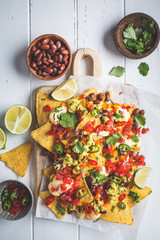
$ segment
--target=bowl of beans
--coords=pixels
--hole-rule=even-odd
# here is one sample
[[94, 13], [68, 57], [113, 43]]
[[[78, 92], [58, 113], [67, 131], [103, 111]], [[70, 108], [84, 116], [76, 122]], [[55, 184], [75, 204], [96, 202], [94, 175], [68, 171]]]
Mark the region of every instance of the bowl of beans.
[[33, 203], [33, 195], [30, 189], [25, 185], [19, 181], [13, 180], [8, 180], [1, 183], [0, 184], [0, 217], [1, 217], [8, 220], [17, 220], [22, 218], [26, 216], [32, 207]]
[[57, 35], [51, 34], [45, 34], [47, 35], [42, 35], [35, 39], [30, 45], [28, 49], [26, 59], [28, 67], [32, 74], [36, 77], [43, 80], [54, 80], [60, 77], [65, 74], [68, 70], [71, 64], [72, 59], [72, 55], [70, 47], [66, 41], [61, 37]]

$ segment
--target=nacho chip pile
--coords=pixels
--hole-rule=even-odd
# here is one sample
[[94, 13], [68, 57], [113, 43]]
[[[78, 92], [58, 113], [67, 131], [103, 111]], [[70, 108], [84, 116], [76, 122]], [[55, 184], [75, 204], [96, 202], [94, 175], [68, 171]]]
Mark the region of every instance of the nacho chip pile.
[[31, 135], [38, 143], [50, 152], [51, 166], [44, 171], [44, 174], [49, 180], [48, 190], [40, 193], [40, 197], [44, 200], [44, 204], [50, 208], [59, 218], [63, 218], [67, 214], [76, 214], [77, 218], [92, 220], [96, 221], [100, 218], [107, 221], [131, 225], [134, 221], [130, 210], [133, 206], [146, 197], [153, 191], [149, 188], [139, 189], [134, 183], [134, 172], [141, 166], [146, 166], [145, 157], [140, 154], [141, 140], [141, 135], [149, 131], [144, 126], [146, 121], [144, 115], [144, 111], [137, 108], [133, 105], [114, 103], [110, 100], [110, 92], [97, 94], [97, 90], [93, 88], [82, 95], [64, 102], [58, 102], [51, 99], [48, 94], [38, 93], [37, 97], [36, 109], [38, 122], [40, 127], [32, 132]]

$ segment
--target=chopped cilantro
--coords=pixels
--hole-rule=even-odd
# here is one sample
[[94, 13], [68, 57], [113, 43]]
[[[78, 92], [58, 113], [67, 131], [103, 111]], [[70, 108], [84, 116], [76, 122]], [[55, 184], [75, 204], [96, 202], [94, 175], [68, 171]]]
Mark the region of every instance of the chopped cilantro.
[[139, 114], [136, 114], [135, 117], [135, 121], [140, 125], [145, 126], [146, 121], [145, 117]]
[[114, 116], [117, 118], [124, 118], [124, 116], [120, 114], [114, 113]]
[[95, 220], [92, 222], [94, 223], [100, 220], [100, 218], [99, 218]]
[[119, 133], [116, 133], [112, 135], [106, 139], [106, 143], [109, 145], [110, 144], [114, 144], [120, 140], [121, 136]]
[[115, 207], [116, 206], [112, 206], [111, 211], [112, 213], [114, 211]]
[[134, 201], [134, 205], [135, 204], [139, 202], [140, 195], [139, 197], [138, 194], [135, 192], [131, 191], [129, 193], [129, 197], [130, 195], [133, 199]]
[[47, 99], [44, 98], [41, 99], [42, 101]]
[[120, 66], [116, 66], [118, 67], [113, 67], [109, 73], [111, 75], [117, 77], [121, 77], [125, 71], [125, 68]]
[[84, 147], [82, 143], [78, 141], [78, 143], [77, 141], [73, 149], [74, 152], [79, 154], [84, 152]]
[[61, 115], [60, 124], [62, 126], [65, 128], [67, 127], [71, 127], [73, 130], [75, 127], [75, 125], [78, 120], [77, 114], [75, 113], [70, 113], [66, 112], [68, 113], [64, 113]]
[[106, 159], [111, 159], [112, 156], [108, 153], [105, 153], [103, 154]]
[[140, 63], [139, 67], [138, 65], [139, 72], [141, 75], [146, 76], [148, 75], [149, 67], [147, 63], [143, 62], [141, 63]]
[[137, 135], [133, 135], [131, 138], [133, 142], [138, 143], [139, 141], [139, 137]]

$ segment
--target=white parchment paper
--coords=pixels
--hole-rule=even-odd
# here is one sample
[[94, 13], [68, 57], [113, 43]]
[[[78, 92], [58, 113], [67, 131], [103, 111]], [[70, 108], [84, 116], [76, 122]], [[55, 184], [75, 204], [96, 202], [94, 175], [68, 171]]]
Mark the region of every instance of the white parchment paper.
[[[77, 80], [78, 88], [77, 95], [81, 94], [90, 89], [91, 88], [96, 87], [99, 92], [113, 91], [113, 96], [111, 96], [112, 101], [127, 104], [134, 104], [141, 109], [145, 109], [145, 116], [147, 120], [146, 127], [150, 127], [150, 132], [143, 136], [142, 133], [142, 141], [141, 154], [145, 154], [147, 166], [153, 167], [152, 173], [146, 186], [152, 187], [152, 183], [154, 179], [154, 172], [160, 169], [160, 161], [157, 161], [157, 157], [159, 156], [159, 150], [160, 134], [157, 134], [160, 129], [160, 97], [152, 93], [138, 89], [132, 86], [125, 85], [106, 82], [102, 81], [102, 79], [98, 79], [94, 77], [88, 76], [84, 76], [80, 77], [73, 77]], [[111, 239], [117, 240], [136, 239], [137, 234], [139, 225], [146, 207], [148, 199], [145, 199], [135, 206], [132, 210], [134, 221], [133, 225], [131, 226], [108, 222], [101, 220], [95, 223], [91, 221], [78, 219], [76, 216], [68, 214], [61, 220], [48, 208], [44, 205], [44, 203], [39, 196], [38, 200], [36, 212], [36, 217], [55, 220], [58, 221], [68, 222], [85, 226], [86, 227], [96, 229], [107, 233], [106, 239], [113, 240]], [[41, 187], [40, 191], [44, 191], [47, 190], [48, 180], [45, 176], [42, 179]]]

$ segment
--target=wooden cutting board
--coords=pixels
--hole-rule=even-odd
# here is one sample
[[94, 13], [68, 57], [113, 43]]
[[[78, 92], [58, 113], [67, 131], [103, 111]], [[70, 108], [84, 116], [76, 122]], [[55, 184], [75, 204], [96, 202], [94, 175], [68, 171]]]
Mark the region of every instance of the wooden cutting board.
[[[101, 70], [101, 63], [99, 55], [94, 51], [92, 49], [86, 48], [81, 48], [75, 53], [72, 64], [72, 75], [75, 76], [79, 76], [80, 74], [80, 63], [83, 57], [88, 57], [91, 59], [92, 67], [92, 74], [94, 77], [101, 78], [102, 73]], [[42, 156], [41, 152], [42, 150], [41, 146], [36, 142], [35, 143], [35, 193], [36, 203], [38, 198], [41, 183], [44, 169], [45, 169], [45, 166], [47, 158], [46, 156]], [[48, 94], [49, 94], [58, 86], [52, 85], [54, 86], [43, 86], [37, 89], [35, 93], [35, 98], [37, 93], [42, 92]], [[38, 123], [37, 126], [38, 128]]]

